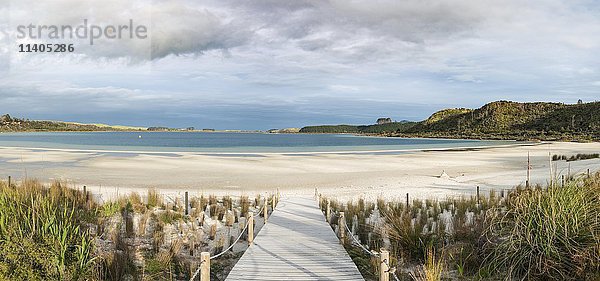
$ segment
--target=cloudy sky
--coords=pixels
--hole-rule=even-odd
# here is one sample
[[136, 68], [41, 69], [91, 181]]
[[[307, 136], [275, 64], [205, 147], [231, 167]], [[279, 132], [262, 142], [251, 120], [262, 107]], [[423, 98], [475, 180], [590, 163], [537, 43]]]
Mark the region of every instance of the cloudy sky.
[[[263, 129], [339, 123], [369, 124], [379, 117], [414, 120], [424, 119], [436, 110], [449, 107], [477, 107], [494, 100], [575, 102], [579, 99], [591, 101], [600, 99], [600, 1], [558, 0], [292, 0], [134, 0], [60, 0], [54, 1], [0, 0], [0, 112], [33, 119], [47, 119], [147, 126], [153, 125], [226, 129]], [[84, 39], [16, 39], [18, 25], [80, 25], [85, 18], [97, 26], [128, 24], [129, 20], [148, 27], [149, 37], [145, 39], [100, 40], [92, 46]], [[75, 52], [71, 54], [42, 54], [18, 53], [18, 44], [41, 43], [74, 43]]]

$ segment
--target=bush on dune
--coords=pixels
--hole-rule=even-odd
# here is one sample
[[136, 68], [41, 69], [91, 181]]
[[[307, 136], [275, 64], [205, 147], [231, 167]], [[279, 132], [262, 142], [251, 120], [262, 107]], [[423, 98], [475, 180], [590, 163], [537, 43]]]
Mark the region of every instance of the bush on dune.
[[585, 274], [597, 274], [600, 267], [600, 176], [568, 182], [564, 187], [558, 186], [551, 186], [546, 190], [539, 188], [521, 190], [517, 192], [508, 200], [506, 211], [491, 218], [487, 234], [488, 240], [487, 247], [490, 252], [486, 260], [489, 269], [494, 269], [498, 274], [507, 272], [507, 278], [543, 280], [583, 280], [591, 278]]

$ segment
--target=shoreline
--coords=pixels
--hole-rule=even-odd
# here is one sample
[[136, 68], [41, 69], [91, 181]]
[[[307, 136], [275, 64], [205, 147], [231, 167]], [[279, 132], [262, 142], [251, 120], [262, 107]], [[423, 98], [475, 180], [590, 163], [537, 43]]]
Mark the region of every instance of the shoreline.
[[[87, 152], [79, 150], [55, 150], [24, 148], [0, 148], [0, 177], [12, 176], [14, 180], [34, 177], [42, 182], [64, 180], [77, 187], [88, 186], [88, 190], [106, 195], [132, 191], [143, 193], [150, 188], [159, 189], [163, 192], [175, 192], [186, 191], [222, 194], [255, 194], [279, 189], [286, 194], [311, 195], [317, 187], [324, 195], [333, 195], [344, 200], [362, 198], [374, 200], [379, 197], [388, 198], [402, 198], [408, 193], [413, 197], [442, 197], [474, 194], [476, 186], [480, 186], [483, 193], [493, 189], [509, 189], [526, 181], [527, 154], [531, 155], [531, 184], [545, 184], [549, 177], [549, 159], [553, 154], [568, 155], [600, 152], [600, 143], [579, 143], [545, 142], [524, 145], [512, 144], [496, 147], [483, 147], [465, 150], [451, 149], [390, 154], [328, 153], [313, 154], [301, 153], [297, 154], [281, 153], [258, 154], [262, 157], [245, 157], [238, 153], [225, 155], [221, 154], [176, 153], [170, 154], [162, 152], [126, 155], [121, 151], [112, 155], [106, 152]], [[560, 161], [551, 162], [556, 175], [583, 173], [589, 168], [593, 171], [600, 170], [600, 158], [570, 162]]]
[[423, 148], [395, 149], [373, 150], [347, 150], [325, 151], [301, 151], [279, 152], [238, 152], [184, 151], [155, 151], [133, 150], [114, 150], [92, 149], [60, 148], [29, 147], [11, 146], [0, 146], [0, 149], [23, 149], [37, 151], [55, 151], [72, 152], [95, 153], [114, 153], [137, 154], [164, 154], [191, 155], [247, 155], [251, 156], [260, 155], [296, 155], [313, 154], [317, 155], [322, 154], [358, 154], [381, 153], [425, 152], [448, 151], [467, 151], [508, 147], [529, 146], [533, 146], [550, 144], [556, 142], [524, 142], [520, 143], [503, 144], [486, 146], [466, 146], [443, 148]]
[[121, 132], [130, 133], [210, 133], [228, 133], [251, 134], [284, 135], [351, 135], [359, 137], [392, 138], [419, 139], [461, 140], [476, 141], [512, 141], [535, 142], [574, 142], [579, 143], [600, 142], [600, 139], [593, 139], [588, 140], [576, 139], [567, 140], [554, 138], [530, 138], [526, 139], [494, 137], [493, 135], [488, 138], [487, 136], [480, 136], [469, 138], [462, 135], [452, 136], [443, 134], [440, 136], [425, 136], [421, 134], [404, 134], [394, 135], [391, 133], [381, 134], [383, 133], [347, 133], [343, 132], [335, 133], [322, 133], [300, 132], [280, 132], [272, 133], [267, 130], [241, 130], [231, 129], [207, 131], [201, 130], [176, 130], [178, 129], [164, 131], [160, 130], [134, 130], [124, 129], [122, 130], [112, 130], [68, 131], [38, 131], [34, 130], [30, 131], [0, 131], [0, 134], [37, 133], [117, 133]]

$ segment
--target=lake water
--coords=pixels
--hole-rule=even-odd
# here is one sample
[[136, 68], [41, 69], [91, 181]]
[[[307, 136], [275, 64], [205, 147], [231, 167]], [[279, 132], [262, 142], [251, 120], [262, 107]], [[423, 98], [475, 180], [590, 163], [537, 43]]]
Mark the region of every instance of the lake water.
[[397, 138], [370, 137], [338, 134], [273, 134], [251, 133], [197, 132], [54, 132], [50, 133], [0, 133], [0, 147], [17, 147], [62, 149], [118, 151], [163, 152], [193, 152], [216, 153], [294, 153], [363, 151], [367, 152], [384, 151], [396, 151], [480, 147], [512, 144], [516, 142], [508, 141], [453, 140], [445, 139]]

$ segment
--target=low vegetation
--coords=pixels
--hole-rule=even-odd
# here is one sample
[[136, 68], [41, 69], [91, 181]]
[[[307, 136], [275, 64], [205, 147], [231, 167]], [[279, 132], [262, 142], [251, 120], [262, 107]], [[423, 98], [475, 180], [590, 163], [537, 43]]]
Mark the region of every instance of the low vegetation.
[[[527, 188], [519, 186], [510, 191], [490, 192], [487, 196], [451, 198], [440, 200], [412, 200], [408, 206], [405, 202], [379, 200], [375, 203], [362, 200], [347, 202], [330, 201], [332, 212], [332, 228], [337, 229], [337, 212], [345, 211], [346, 223], [355, 238], [348, 238], [347, 249], [366, 279], [375, 280], [378, 275], [377, 259], [351, 242], [355, 239], [373, 251], [383, 248], [389, 249], [391, 266], [396, 269], [395, 273], [400, 280], [600, 280], [600, 173], [591, 176], [583, 175], [567, 181], [564, 185], [534, 186]], [[322, 209], [326, 209], [326, 198], [321, 198]]]
[[406, 121], [400, 122], [394, 122], [382, 124], [368, 125], [332, 125], [310, 126], [304, 127], [298, 132], [303, 133], [347, 133], [358, 134], [362, 133], [367, 134], [372, 134], [393, 133], [399, 131], [404, 131], [409, 128], [415, 125], [417, 123]]
[[[246, 221], [247, 212], [262, 210], [264, 199], [252, 200], [246, 195], [237, 200], [229, 196], [220, 197], [203, 195], [191, 197], [187, 216], [182, 196], [161, 194], [152, 189], [144, 196], [133, 193], [108, 202], [99, 203], [82, 191], [67, 187], [64, 183], [56, 182], [46, 187], [33, 179], [10, 185], [0, 180], [0, 280], [188, 280], [198, 267], [200, 253], [205, 251], [215, 254], [229, 246], [239, 234]], [[223, 280], [245, 248], [242, 239], [235, 251], [231, 251], [211, 262], [211, 280]], [[257, 228], [262, 224], [261, 220], [256, 220]], [[267, 203], [271, 204], [274, 197], [270, 196]]]
[[83, 195], [72, 190], [66, 189], [59, 183], [52, 184], [49, 188], [44, 188], [36, 181], [26, 181], [19, 189], [7, 187], [6, 183], [0, 183], [0, 254], [0, 279], [7, 280], [82, 280], [92, 272], [96, 259], [93, 254], [94, 249], [93, 238], [84, 224], [96, 215], [94, 208], [86, 203]]
[[532, 140], [537, 139], [542, 140], [583, 141], [600, 140], [600, 102], [571, 104], [538, 102], [534, 103], [523, 103], [503, 101], [489, 103], [478, 109], [459, 109], [452, 111], [452, 114], [439, 114], [448, 110], [435, 113], [428, 119], [404, 131], [398, 131], [395, 135], [431, 137], [502, 139]]
[[600, 154], [596, 153], [594, 154], [580, 154], [568, 156], [564, 155], [553, 155], [552, 160], [553, 161], [565, 160], [565, 161], [569, 162], [573, 161], [584, 160], [600, 158]]
[[62, 131], [112, 131], [135, 130], [141, 130], [144, 128], [119, 126], [111, 126], [100, 124], [84, 124], [69, 122], [35, 120], [33, 120], [14, 118], [7, 114], [0, 116], [0, 132], [39, 132]]

